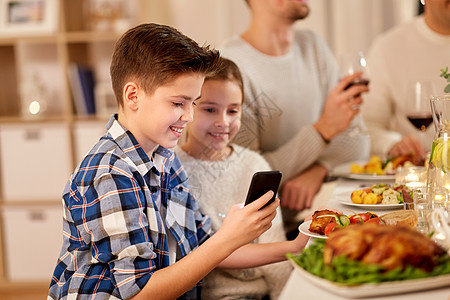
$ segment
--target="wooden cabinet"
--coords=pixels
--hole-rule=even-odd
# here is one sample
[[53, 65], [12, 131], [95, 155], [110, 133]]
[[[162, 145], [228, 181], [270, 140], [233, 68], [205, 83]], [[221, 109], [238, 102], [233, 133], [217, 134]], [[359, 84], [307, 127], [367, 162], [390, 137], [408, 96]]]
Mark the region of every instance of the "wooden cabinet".
[[101, 87], [100, 94], [107, 92], [110, 85], [109, 70], [110, 60], [115, 42], [126, 29], [142, 21], [146, 15], [138, 7], [149, 7], [145, 0], [39, 0], [43, 2], [50, 1], [57, 7], [57, 24], [54, 31], [40, 33], [36, 30], [22, 31], [18, 34], [0, 35], [0, 225], [0, 299], [3, 292], [31, 287], [44, 291], [48, 286], [62, 243], [62, 215], [61, 198], [65, 183], [79, 161], [105, 131], [110, 110], [97, 109], [102, 113], [83, 115], [77, 111], [72, 91], [73, 83], [69, 75], [71, 66], [78, 65], [93, 71], [95, 85]]
[[[4, 204], [28, 201], [35, 203], [40, 201], [59, 200], [66, 182], [72, 170], [72, 156], [69, 126], [63, 122], [47, 122], [45, 123], [27, 124], [15, 123], [0, 125], [0, 163], [2, 200]], [[59, 204], [61, 201], [53, 201]]]
[[49, 205], [31, 205], [24, 207], [7, 207], [2, 210], [2, 214], [4, 233], [4, 254], [6, 258], [5, 271], [7, 279], [12, 282], [31, 281], [41, 281], [49, 283], [52, 274], [55, 267], [62, 243], [62, 221], [63, 211], [61, 206]]

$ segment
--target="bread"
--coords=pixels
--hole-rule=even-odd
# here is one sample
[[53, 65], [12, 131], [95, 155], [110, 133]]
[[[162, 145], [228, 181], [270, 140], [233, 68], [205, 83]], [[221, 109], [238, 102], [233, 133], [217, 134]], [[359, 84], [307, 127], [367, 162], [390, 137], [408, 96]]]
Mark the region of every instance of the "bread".
[[380, 216], [381, 221], [385, 223], [387, 225], [405, 225], [413, 227], [417, 225], [418, 221], [418, 216], [416, 211], [414, 210], [397, 210], [399, 211], [394, 211]]

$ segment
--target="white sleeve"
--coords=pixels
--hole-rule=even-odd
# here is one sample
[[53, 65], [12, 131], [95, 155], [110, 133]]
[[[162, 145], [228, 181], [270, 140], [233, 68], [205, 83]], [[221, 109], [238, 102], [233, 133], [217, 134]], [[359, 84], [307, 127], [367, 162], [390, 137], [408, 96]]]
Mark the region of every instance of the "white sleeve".
[[371, 154], [386, 155], [395, 143], [401, 140], [401, 134], [395, 131], [389, 130], [390, 121], [394, 118], [394, 101], [389, 86], [389, 74], [385, 70], [390, 69], [385, 65], [384, 54], [384, 47], [382, 42], [378, 38], [373, 44], [368, 53], [367, 60], [370, 67], [370, 92], [365, 95], [363, 104], [361, 107], [361, 112], [364, 119], [369, 130], [371, 141]]

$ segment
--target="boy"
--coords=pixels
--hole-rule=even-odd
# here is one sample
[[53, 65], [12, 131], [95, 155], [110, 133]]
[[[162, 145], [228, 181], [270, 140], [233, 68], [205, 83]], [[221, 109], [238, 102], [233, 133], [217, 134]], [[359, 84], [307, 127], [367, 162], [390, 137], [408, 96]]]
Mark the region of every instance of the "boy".
[[64, 191], [63, 246], [51, 281], [48, 298], [103, 298], [120, 299], [124, 298], [173, 299], [181, 296], [185, 299], [197, 298], [200, 292], [195, 286], [207, 273], [217, 266], [226, 267], [242, 267], [282, 260], [285, 253], [271, 252], [270, 256], [264, 252], [256, 253], [249, 244], [233, 253], [237, 249], [255, 239], [271, 226], [279, 200], [264, 209], [259, 210], [274, 193], [270, 191], [253, 203], [242, 208], [237, 205], [231, 207], [221, 229], [211, 236], [210, 220], [199, 211], [197, 203], [189, 191], [186, 175], [178, 159], [169, 148], [175, 146], [186, 124], [192, 120], [192, 105], [199, 96], [205, 75], [216, 67], [219, 59], [218, 52], [200, 47], [192, 40], [170, 27], [154, 24], [143, 24], [131, 29], [118, 41], [112, 58], [111, 71], [113, 89], [119, 106], [118, 114], [113, 116], [107, 126], [108, 131], [85, 157], [71, 177]]

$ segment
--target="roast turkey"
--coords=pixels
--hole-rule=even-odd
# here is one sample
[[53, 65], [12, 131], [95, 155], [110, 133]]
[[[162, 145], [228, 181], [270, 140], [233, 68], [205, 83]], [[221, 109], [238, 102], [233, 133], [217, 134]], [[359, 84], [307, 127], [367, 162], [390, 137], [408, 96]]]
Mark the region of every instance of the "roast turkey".
[[400, 267], [404, 268], [408, 265], [430, 271], [437, 265], [439, 256], [443, 255], [446, 251], [428, 237], [409, 226], [381, 226], [374, 224], [367, 224], [363, 225], [353, 224], [345, 228], [332, 232], [329, 236], [324, 249], [324, 262], [329, 265], [334, 257], [344, 255], [350, 259], [354, 260], [358, 260], [364, 263], [382, 265], [386, 270], [390, 270]]

